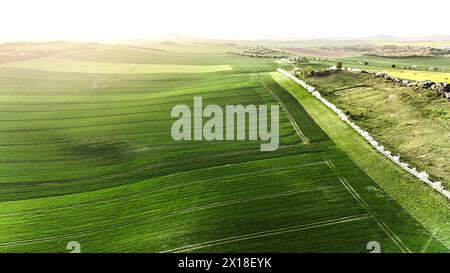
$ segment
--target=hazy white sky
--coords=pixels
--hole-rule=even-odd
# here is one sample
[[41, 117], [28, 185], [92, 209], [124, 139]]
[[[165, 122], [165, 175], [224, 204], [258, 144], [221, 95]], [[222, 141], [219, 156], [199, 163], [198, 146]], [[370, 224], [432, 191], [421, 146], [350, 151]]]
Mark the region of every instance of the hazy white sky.
[[450, 1], [445, 0], [316, 0], [170, 0], [0, 0], [0, 41], [25, 40], [71, 40], [96, 41], [137, 38], [150, 38], [176, 33], [197, 38], [257, 38], [275, 36], [282, 38], [295, 37], [362, 37], [383, 34], [398, 36], [417, 36], [433, 34], [450, 34], [450, 22], [447, 14], [450, 10]]

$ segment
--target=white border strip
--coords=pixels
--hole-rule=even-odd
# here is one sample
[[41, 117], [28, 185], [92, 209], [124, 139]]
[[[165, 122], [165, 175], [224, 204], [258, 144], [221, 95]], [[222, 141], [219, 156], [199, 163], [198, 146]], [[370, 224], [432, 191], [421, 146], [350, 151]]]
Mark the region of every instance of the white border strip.
[[363, 130], [353, 122], [349, 120], [342, 110], [338, 108], [333, 104], [321, 96], [321, 94], [312, 87], [290, 73], [280, 68], [276, 71], [291, 79], [298, 84], [304, 88], [316, 98], [338, 115], [340, 119], [347, 123], [349, 125], [360, 135], [368, 142], [379, 152], [406, 171], [413, 175], [423, 182], [427, 184], [450, 200], [450, 191], [445, 189], [441, 182], [437, 181], [433, 181], [429, 179], [429, 175], [424, 171], [420, 172], [414, 167], [410, 167], [408, 163], [401, 161], [399, 155], [394, 156], [390, 151], [386, 150], [367, 132]]

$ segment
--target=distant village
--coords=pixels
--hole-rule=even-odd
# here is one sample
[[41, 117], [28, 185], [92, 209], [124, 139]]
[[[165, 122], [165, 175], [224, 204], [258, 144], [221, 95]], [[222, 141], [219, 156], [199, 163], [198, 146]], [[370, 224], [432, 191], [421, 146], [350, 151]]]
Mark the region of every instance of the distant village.
[[396, 58], [401, 57], [418, 57], [437, 56], [450, 55], [450, 46], [411, 46], [389, 45], [360, 44], [354, 44], [356, 45], [334, 46], [320, 46], [316, 48], [326, 50], [330, 50], [346, 52], [359, 52], [364, 55], [371, 56]]
[[241, 50], [240, 51], [232, 52], [228, 52], [228, 53], [237, 55], [250, 57], [265, 58], [289, 58], [290, 54], [284, 51], [281, 51], [269, 48], [270, 47], [259, 45], [255, 45], [257, 46], [243, 46]]
[[424, 46], [426, 47], [418, 46], [404, 46], [386, 45], [384, 46], [378, 46], [375, 50], [367, 52], [366, 55], [372, 56], [385, 57], [394, 57], [392, 58], [401, 57], [416, 57], [435, 56], [450, 55], [450, 49], [446, 47], [438, 47]]

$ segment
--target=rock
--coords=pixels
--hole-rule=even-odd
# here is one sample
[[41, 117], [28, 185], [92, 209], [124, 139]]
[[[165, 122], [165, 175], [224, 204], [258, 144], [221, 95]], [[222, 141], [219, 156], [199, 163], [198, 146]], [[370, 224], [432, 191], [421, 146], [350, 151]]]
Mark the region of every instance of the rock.
[[441, 96], [445, 98], [450, 99], [450, 84], [446, 82], [440, 82], [436, 84], [436, 89], [438, 94]]
[[376, 72], [375, 77], [384, 78], [388, 75], [384, 73], [377, 73]]
[[432, 85], [436, 84], [435, 83], [429, 80], [425, 80], [427, 81], [423, 81], [421, 84], [421, 87], [426, 89], [430, 89]]
[[450, 93], [450, 84], [446, 82], [440, 82], [435, 86], [437, 86], [437, 90], [441, 92], [448, 93]]

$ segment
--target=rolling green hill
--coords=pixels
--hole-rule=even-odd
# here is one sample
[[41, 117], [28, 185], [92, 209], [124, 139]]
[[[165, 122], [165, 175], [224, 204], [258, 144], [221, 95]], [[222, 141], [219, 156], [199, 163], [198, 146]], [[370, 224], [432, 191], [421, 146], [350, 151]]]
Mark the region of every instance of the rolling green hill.
[[[46, 58], [0, 66], [0, 252], [68, 252], [66, 246], [69, 241], [79, 241], [83, 252], [367, 252], [367, 242], [379, 241], [383, 252], [448, 252], [448, 242], [437, 230], [430, 230], [427, 221], [436, 221], [411, 215], [412, 207], [402, 207], [385, 188], [387, 178], [380, 174], [376, 179], [353, 158], [317, 120], [272, 72], [278, 66], [273, 60], [226, 55], [226, 48], [202, 51], [203, 45], [194, 50], [191, 44], [184, 53], [182, 49], [160, 51], [117, 47], [101, 48], [78, 54], [58, 55], [58, 62], [52, 63]], [[177, 142], [171, 139], [170, 130], [174, 120], [170, 116], [171, 108], [179, 104], [193, 105], [193, 96], [202, 96], [204, 104], [226, 105], [231, 104], [280, 104], [280, 148], [273, 152], [260, 152], [258, 142], [244, 141], [193, 141]], [[134, 73], [128, 68], [137, 64], [147, 67], [140, 73]], [[431, 200], [430, 205], [441, 203]], [[175, 70], [161, 69], [168, 66]]]

